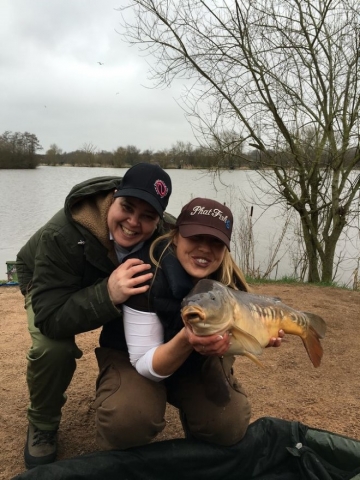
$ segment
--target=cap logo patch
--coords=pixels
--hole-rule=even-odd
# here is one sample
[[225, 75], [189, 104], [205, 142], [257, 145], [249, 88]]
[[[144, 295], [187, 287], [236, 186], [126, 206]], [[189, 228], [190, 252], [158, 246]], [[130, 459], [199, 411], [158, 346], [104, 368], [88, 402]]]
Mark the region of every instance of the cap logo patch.
[[157, 194], [162, 198], [166, 197], [168, 193], [168, 188], [164, 182], [165, 181], [160, 180], [156, 180], [154, 184], [154, 187]]
[[204, 215], [211, 216], [217, 218], [221, 221], [224, 222], [226, 229], [230, 229], [231, 227], [231, 222], [227, 215], [224, 215], [222, 211], [221, 210], [216, 208], [212, 209], [205, 209], [205, 207], [199, 206], [195, 206], [190, 214], [192, 216], [197, 214], [200, 215]]

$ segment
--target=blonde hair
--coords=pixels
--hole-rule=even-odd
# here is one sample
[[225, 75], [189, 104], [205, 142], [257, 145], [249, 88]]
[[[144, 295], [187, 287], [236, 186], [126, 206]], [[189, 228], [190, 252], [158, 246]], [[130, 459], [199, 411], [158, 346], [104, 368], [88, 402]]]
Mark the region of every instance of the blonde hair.
[[[214, 273], [215, 277], [214, 279], [229, 287], [244, 291], [249, 292], [250, 290], [243, 273], [234, 260], [230, 253], [226, 248], [222, 262], [218, 270]], [[155, 239], [151, 244], [149, 252], [151, 260], [156, 267], [154, 278], [155, 278], [158, 269], [161, 268], [161, 260], [166, 251], [174, 246], [174, 238], [179, 232], [179, 228], [173, 228], [173, 229]], [[155, 258], [154, 253], [157, 246], [162, 242], [166, 243], [160, 254], [159, 258]]]

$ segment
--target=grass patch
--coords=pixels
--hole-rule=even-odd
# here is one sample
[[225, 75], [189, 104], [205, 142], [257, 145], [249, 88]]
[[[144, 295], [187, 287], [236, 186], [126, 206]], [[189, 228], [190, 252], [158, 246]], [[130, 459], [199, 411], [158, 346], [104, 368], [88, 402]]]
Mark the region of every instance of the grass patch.
[[255, 277], [257, 278], [246, 276], [246, 279], [249, 284], [293, 284], [313, 286], [322, 287], [343, 288], [342, 289], [350, 290], [348, 289], [350, 288], [344, 285], [340, 285], [335, 282], [317, 282], [312, 283], [300, 281], [293, 277], [289, 276], [285, 276], [279, 279], [274, 280], [272, 279], [266, 279]]

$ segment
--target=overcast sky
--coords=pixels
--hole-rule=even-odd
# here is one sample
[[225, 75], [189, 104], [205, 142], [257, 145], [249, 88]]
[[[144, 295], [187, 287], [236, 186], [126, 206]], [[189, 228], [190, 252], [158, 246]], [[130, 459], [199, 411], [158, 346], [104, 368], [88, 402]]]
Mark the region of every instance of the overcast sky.
[[121, 15], [116, 9], [126, 0], [0, 0], [0, 134], [9, 131], [29, 132], [35, 134], [45, 151], [54, 143], [65, 152], [82, 148], [86, 144], [91, 144], [99, 150], [111, 151], [120, 146], [134, 145], [143, 150], [169, 148], [178, 140], [197, 144], [192, 131], [180, 107], [176, 102], [180, 95], [180, 87], [163, 90], [145, 88], [151, 86], [148, 76], [146, 59], [142, 57], [136, 49], [123, 42], [119, 34]]

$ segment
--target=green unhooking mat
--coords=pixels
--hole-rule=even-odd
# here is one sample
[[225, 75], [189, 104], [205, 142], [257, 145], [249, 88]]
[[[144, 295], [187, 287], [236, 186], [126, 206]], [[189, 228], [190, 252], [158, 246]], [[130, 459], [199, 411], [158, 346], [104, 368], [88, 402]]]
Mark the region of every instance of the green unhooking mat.
[[58, 461], [52, 464], [40, 466], [16, 476], [12, 480], [175, 480], [356, 480], [360, 480], [360, 441], [322, 430], [313, 429], [298, 422], [291, 422], [269, 417], [264, 417], [252, 423], [242, 441], [231, 447], [220, 447], [194, 440], [173, 440], [158, 442], [124, 451], [114, 451], [98, 452]]

